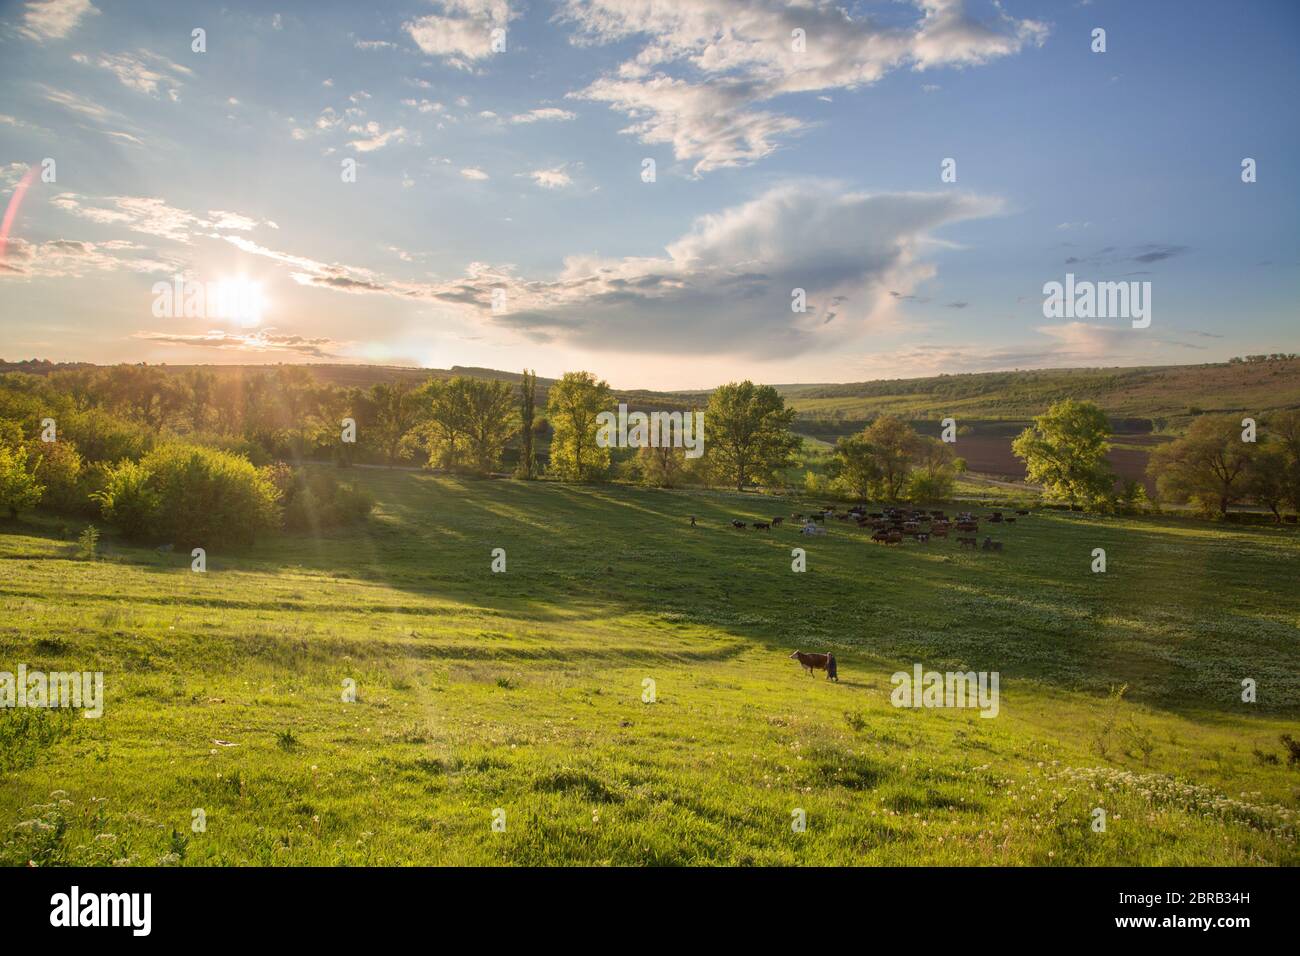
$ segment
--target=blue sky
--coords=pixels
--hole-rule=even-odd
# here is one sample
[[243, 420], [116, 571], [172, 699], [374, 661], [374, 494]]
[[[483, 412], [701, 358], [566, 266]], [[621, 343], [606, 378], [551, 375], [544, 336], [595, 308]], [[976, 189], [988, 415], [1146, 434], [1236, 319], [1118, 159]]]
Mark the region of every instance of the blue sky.
[[[0, 267], [0, 357], [67, 360], [201, 362], [358, 361], [434, 366], [536, 367], [545, 376], [585, 367], [624, 387], [705, 387], [742, 376], [772, 382], [853, 380], [987, 369], [1209, 362], [1247, 353], [1298, 350], [1300, 167], [1295, 105], [1300, 88], [1300, 3], [982, 1], [778, 4], [764, 0], [420, 0], [371, 11], [352, 3], [198, 5], [97, 0], [0, 3], [0, 199], [13, 218]], [[1152, 325], [1136, 330], [1124, 318], [1045, 319], [1042, 286], [1070, 271], [1082, 280], [1151, 282]], [[256, 322], [219, 315], [157, 315], [155, 282], [255, 282], [267, 301]], [[1258, 181], [1241, 182], [1242, 158], [1256, 159]], [[956, 182], [940, 181], [943, 159], [956, 160]], [[1093, 29], [1106, 30], [1106, 52], [1091, 51]], [[805, 290], [806, 312], [791, 311], [792, 289]], [[206, 51], [192, 49], [194, 28], [205, 30]], [[54, 159], [54, 182], [41, 179], [44, 160]]]

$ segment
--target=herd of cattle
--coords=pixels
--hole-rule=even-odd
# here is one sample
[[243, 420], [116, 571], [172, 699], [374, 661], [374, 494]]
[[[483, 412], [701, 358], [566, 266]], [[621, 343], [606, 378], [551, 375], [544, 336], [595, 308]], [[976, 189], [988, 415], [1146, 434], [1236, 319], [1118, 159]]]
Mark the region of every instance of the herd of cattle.
[[[984, 520], [992, 524], [1014, 523], [1018, 516], [1028, 516], [1028, 510], [1017, 510], [1014, 516], [995, 511], [983, 516], [964, 510], [951, 519], [943, 510], [904, 509], [889, 507], [879, 512], [867, 512], [861, 504], [840, 512], [834, 505], [826, 505], [820, 510], [807, 513], [792, 513], [789, 518], [799, 523], [801, 532], [809, 534], [822, 533], [828, 519], [852, 523], [861, 529], [871, 531], [871, 540], [886, 545], [901, 544], [906, 537], [924, 545], [932, 538], [947, 538], [952, 531], [960, 547], [1000, 552], [1003, 544], [986, 535], [982, 543], [978, 541], [979, 521]], [[731, 526], [739, 531], [751, 526], [754, 530], [767, 531], [784, 523], [785, 517], [778, 516], [766, 521], [746, 522], [737, 518], [731, 521]], [[696, 524], [696, 516], [691, 516], [692, 527]]]

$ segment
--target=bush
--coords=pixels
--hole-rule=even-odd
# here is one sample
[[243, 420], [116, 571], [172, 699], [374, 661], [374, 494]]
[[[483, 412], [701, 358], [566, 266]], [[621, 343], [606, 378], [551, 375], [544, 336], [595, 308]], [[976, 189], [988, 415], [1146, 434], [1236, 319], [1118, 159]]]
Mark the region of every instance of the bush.
[[955, 490], [955, 475], [949, 470], [929, 473], [917, 468], [908, 477], [906, 497], [910, 501], [916, 503], [928, 502], [933, 503], [950, 500]]
[[78, 537], [78, 550], [81, 555], [92, 560], [97, 555], [100, 536], [99, 530], [92, 524], [87, 526]]
[[44, 489], [29, 471], [26, 448], [19, 446], [15, 447], [0, 443], [0, 512], [7, 513], [9, 517], [16, 518], [20, 510], [33, 507], [40, 501]]
[[373, 510], [374, 500], [367, 492], [351, 484], [340, 483], [335, 476], [326, 471], [294, 469], [285, 463], [281, 462], [264, 470], [264, 474], [278, 491], [283, 509], [283, 527], [292, 531], [315, 530], [352, 523], [364, 519]]
[[151, 485], [149, 472], [141, 464], [125, 459], [106, 474], [103, 488], [93, 494], [92, 498], [100, 504], [102, 517], [128, 538], [141, 539], [151, 532], [159, 504], [159, 497], [155, 488]]
[[100, 408], [91, 408], [73, 414], [59, 431], [60, 438], [72, 440], [84, 460], [88, 462], [117, 462], [125, 459], [138, 460], [154, 445], [154, 436], [146, 426], [115, 416]]
[[110, 473], [105, 489], [97, 497], [102, 505], [104, 517], [129, 537], [161, 539], [185, 548], [193, 546], [216, 547], [231, 544], [251, 544], [259, 533], [279, 526], [278, 491], [269, 479], [244, 458], [196, 445], [170, 443], [158, 446], [143, 457], [139, 463], [122, 462]]
[[185, 437], [187, 442], [215, 449], [234, 456], [244, 457], [255, 466], [259, 468], [271, 464], [274, 458], [259, 442], [237, 435], [225, 435], [213, 432], [191, 433]]
[[805, 472], [803, 485], [805, 493], [811, 496], [826, 496], [833, 490], [831, 480], [822, 474], [809, 470]]
[[41, 502], [42, 507], [61, 513], [93, 513], [93, 503], [87, 500], [80, 479], [83, 466], [82, 457], [71, 442], [64, 440], [44, 442], [38, 440], [28, 443], [28, 461], [34, 477], [45, 489]]

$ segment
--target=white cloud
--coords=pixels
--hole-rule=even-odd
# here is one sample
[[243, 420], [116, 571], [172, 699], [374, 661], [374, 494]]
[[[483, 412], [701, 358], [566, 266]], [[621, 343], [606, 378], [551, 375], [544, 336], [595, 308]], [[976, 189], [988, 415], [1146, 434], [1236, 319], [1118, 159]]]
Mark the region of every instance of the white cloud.
[[84, 65], [92, 65], [109, 71], [127, 88], [157, 98], [162, 91], [173, 101], [178, 99], [181, 86], [180, 77], [192, 76], [191, 70], [147, 50], [142, 50], [135, 54], [102, 54], [93, 60], [85, 54], [74, 53], [71, 59]]
[[1056, 352], [1071, 359], [1092, 360], [1114, 354], [1140, 342], [1144, 346], [1150, 344], [1149, 340], [1140, 334], [1135, 336], [1133, 329], [1117, 325], [1105, 326], [1077, 321], [1053, 325], [1039, 326], [1036, 331], [1054, 340], [1058, 345]]
[[721, 82], [698, 86], [663, 74], [643, 79], [601, 78], [581, 93], [584, 98], [604, 102], [628, 115], [635, 121], [623, 131], [645, 143], [670, 145], [678, 159], [694, 161], [693, 173], [698, 175], [720, 168], [751, 164], [776, 150], [779, 137], [802, 130], [804, 124], [792, 117], [744, 107], [749, 98], [746, 90]]
[[145, 250], [139, 245], [122, 241], [100, 242], [60, 239], [36, 243], [12, 237], [7, 241], [4, 259], [0, 263], [0, 279], [80, 278], [89, 274], [120, 271], [165, 274], [177, 271], [181, 266], [178, 260], [154, 258], [135, 254]]
[[0, 186], [7, 188], [15, 186], [27, 173], [31, 167], [25, 163], [15, 161], [4, 166], [0, 166]]
[[18, 30], [23, 35], [38, 42], [52, 39], [60, 39], [68, 35], [85, 16], [100, 13], [88, 0], [29, 0], [24, 10], [22, 26]]
[[488, 174], [481, 169], [476, 167], [465, 167], [460, 170], [461, 176], [467, 179], [478, 181], [483, 181], [489, 179]]
[[332, 358], [341, 344], [329, 338], [276, 334], [274, 329], [268, 328], [252, 332], [239, 333], [221, 330], [214, 330], [200, 334], [185, 334], [143, 331], [137, 332], [133, 337], [159, 344], [254, 353], [277, 352], [299, 354], [317, 358]]
[[516, 114], [511, 117], [511, 122], [518, 124], [529, 124], [541, 121], [566, 121], [576, 119], [576, 114], [567, 110], [551, 107], [534, 109], [526, 113]]
[[1110, 366], [1129, 364], [1149, 364], [1155, 354], [1172, 349], [1203, 349], [1174, 338], [1154, 338], [1144, 331], [1124, 326], [1104, 326], [1080, 322], [1071, 322], [1057, 325], [1038, 326], [1027, 334], [1019, 335], [1016, 346], [995, 346], [962, 340], [956, 330], [946, 335], [943, 345], [920, 343], [877, 349], [861, 359], [856, 374], [863, 376], [931, 375], [1027, 368]]
[[107, 130], [103, 130], [104, 135], [133, 146], [143, 147], [145, 145], [143, 141], [132, 134], [121, 131]]
[[549, 169], [539, 169], [531, 171], [528, 175], [539, 186], [549, 189], [555, 189], [569, 186], [573, 181], [563, 165]]
[[[690, 230], [658, 256], [605, 259], [590, 255], [569, 256], [554, 279], [525, 279], [510, 266], [471, 262], [461, 277], [437, 282], [394, 281], [365, 269], [324, 263], [264, 248], [239, 237], [225, 237], [240, 249], [287, 264], [300, 285], [436, 304], [510, 336], [536, 341], [554, 341], [594, 351], [629, 349], [667, 354], [791, 357], [819, 347], [837, 347], [867, 331], [894, 327], [897, 304], [890, 291], [908, 290], [935, 273], [921, 255], [932, 246], [931, 232], [953, 222], [999, 213], [1000, 201], [953, 192], [877, 194], [848, 193], [832, 183], [778, 187], [750, 202], [698, 219]], [[491, 310], [493, 289], [506, 288], [510, 311], [498, 315]], [[796, 287], [806, 290], [808, 311], [792, 313], [791, 294]]]
[[407, 131], [402, 127], [398, 127], [387, 130], [383, 130], [377, 122], [371, 121], [362, 126], [356, 126], [350, 127], [349, 132], [360, 137], [348, 142], [348, 146], [359, 152], [371, 152], [382, 148], [391, 143], [397, 143], [404, 142], [407, 138]]
[[517, 17], [518, 13], [511, 10], [508, 0], [433, 0], [441, 13], [419, 17], [403, 24], [403, 29], [425, 54], [442, 58], [451, 65], [472, 70], [474, 63], [492, 55], [492, 34], [494, 30], [506, 28], [509, 21]]
[[[794, 5], [776, 0], [566, 0], [559, 17], [577, 26], [579, 43], [612, 43], [644, 38], [644, 45], [634, 57], [572, 96], [604, 102], [635, 120], [626, 131], [649, 143], [670, 143], [678, 160], [693, 162], [696, 175], [720, 167], [749, 164], [773, 151], [779, 138], [803, 128], [799, 120], [760, 109], [759, 105], [784, 95], [856, 88], [874, 83], [893, 70], [976, 65], [1044, 41], [1048, 29], [1037, 21], [1015, 19], [998, 8], [992, 24], [969, 17], [962, 0], [912, 0], [920, 15], [907, 26], [884, 25], [878, 20], [848, 15], [840, 0], [808, 0]], [[806, 48], [797, 53], [791, 40], [793, 30], [805, 30]]]
[[45, 87], [45, 98], [50, 102], [69, 110], [99, 121], [105, 121], [118, 116], [115, 112], [104, 107], [90, 100], [65, 91]]
[[51, 205], [71, 215], [105, 226], [117, 226], [179, 243], [190, 243], [195, 236], [208, 235], [215, 229], [251, 230], [261, 225], [274, 225], [239, 213], [216, 210], [209, 212], [207, 218], [169, 205], [161, 198], [127, 196], [107, 197], [97, 201], [108, 205], [90, 205], [83, 196], [69, 192], [56, 195], [50, 201]]
[[420, 99], [409, 98], [401, 101], [403, 106], [404, 105], [426, 114], [443, 112], [445, 106], [440, 102], [435, 102], [424, 99]]
[[326, 131], [339, 125], [343, 122], [343, 118], [331, 107], [326, 107], [320, 114], [315, 123], [316, 128], [322, 131]]

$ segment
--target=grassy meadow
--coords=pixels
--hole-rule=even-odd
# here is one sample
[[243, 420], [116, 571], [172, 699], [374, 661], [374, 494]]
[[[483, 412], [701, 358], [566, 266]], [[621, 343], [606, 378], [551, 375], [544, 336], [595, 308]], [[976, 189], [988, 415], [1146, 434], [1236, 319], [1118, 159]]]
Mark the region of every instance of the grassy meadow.
[[[747, 494], [453, 479], [414, 471], [358, 470], [379, 504], [366, 524], [321, 535], [282, 536], [238, 553], [209, 552], [207, 573], [191, 572], [189, 555], [126, 546], [106, 535], [96, 559], [77, 554], [77, 526], [44, 517], [0, 525], [0, 669], [103, 670], [106, 700], [101, 720], [44, 711], [0, 711], [0, 863], [137, 865], [478, 864], [654, 864], [1273, 865], [1300, 863], [1294, 815], [1300, 804], [1300, 767], [1289, 764], [1280, 734], [1300, 735], [1300, 537], [1294, 529], [1232, 527], [1174, 518], [1105, 518], [1047, 511], [982, 530], [1005, 542], [1003, 554], [961, 551], [953, 540], [886, 548], [852, 526], [831, 521], [825, 536], [734, 530], [727, 523], [801, 511], [806, 502]], [[921, 661], [927, 669], [1000, 672], [1000, 714], [890, 706], [890, 674]], [[835, 652], [841, 681], [810, 680], [788, 656], [793, 649]], [[1241, 679], [1258, 681], [1258, 703], [1241, 703]], [[807, 549], [807, 572], [791, 572], [791, 548]], [[507, 572], [491, 573], [492, 548], [506, 549]], [[1107, 574], [1089, 570], [1096, 547], [1107, 550]], [[1107, 810], [1106, 832], [1093, 832], [1093, 809]], [[356, 680], [356, 702], [341, 701], [344, 679]], [[806, 811], [806, 833], [791, 829], [793, 810]], [[654, 680], [655, 702], [642, 702], [644, 679]], [[192, 831], [194, 810], [203, 810], [207, 830]]]

